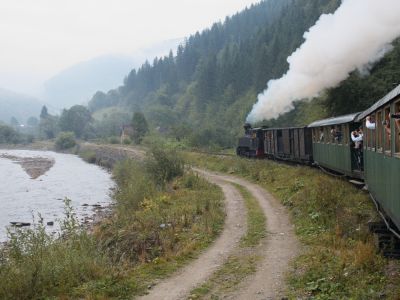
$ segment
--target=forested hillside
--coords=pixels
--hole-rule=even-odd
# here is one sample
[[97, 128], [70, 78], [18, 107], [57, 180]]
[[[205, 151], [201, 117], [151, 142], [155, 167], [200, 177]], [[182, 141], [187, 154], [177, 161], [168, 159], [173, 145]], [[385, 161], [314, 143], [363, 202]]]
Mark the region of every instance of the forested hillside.
[[[179, 139], [190, 138], [191, 144], [206, 146], [212, 144], [229, 146], [233, 144], [237, 135], [241, 133], [243, 123], [247, 114], [256, 100], [257, 96], [265, 87], [268, 80], [279, 77], [286, 72], [288, 66], [286, 59], [303, 41], [303, 33], [324, 13], [333, 12], [340, 4], [340, 0], [271, 0], [264, 1], [228, 18], [222, 23], [216, 23], [211, 28], [191, 36], [173, 53], [166, 57], [154, 59], [152, 63], [146, 62], [137, 70], [132, 70], [126, 77], [122, 86], [106, 93], [97, 92], [88, 105], [92, 112], [111, 106], [119, 106], [127, 108], [131, 111], [142, 111], [154, 129], [158, 127], [171, 136]], [[316, 118], [350, 112], [364, 108], [390, 90], [394, 83], [398, 83], [399, 73], [396, 68], [400, 59], [400, 47], [396, 46], [394, 50], [372, 69], [372, 76], [360, 75], [356, 72], [339, 87], [329, 91], [320, 98], [308, 103], [299, 102], [294, 111], [267, 123], [271, 125], [295, 125], [304, 124]]]

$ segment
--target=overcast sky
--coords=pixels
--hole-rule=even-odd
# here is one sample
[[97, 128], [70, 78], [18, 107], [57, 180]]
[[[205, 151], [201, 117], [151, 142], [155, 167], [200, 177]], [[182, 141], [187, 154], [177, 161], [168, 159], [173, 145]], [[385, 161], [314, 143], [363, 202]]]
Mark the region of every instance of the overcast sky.
[[19, 79], [21, 83], [28, 81], [33, 85], [76, 63], [101, 55], [113, 53], [121, 53], [128, 54], [141, 47], [165, 40], [184, 37], [208, 27], [217, 21], [224, 20], [225, 16], [233, 14], [260, 0], [99, 0], [0, 0], [0, 88], [12, 88]]

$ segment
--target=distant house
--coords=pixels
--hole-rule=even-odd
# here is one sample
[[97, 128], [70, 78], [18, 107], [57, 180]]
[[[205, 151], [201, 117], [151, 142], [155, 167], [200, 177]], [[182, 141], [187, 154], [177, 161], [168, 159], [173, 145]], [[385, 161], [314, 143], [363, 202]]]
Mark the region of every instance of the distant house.
[[122, 145], [124, 141], [124, 140], [129, 139], [133, 136], [134, 129], [133, 128], [131, 125], [122, 125], [121, 129], [120, 142]]

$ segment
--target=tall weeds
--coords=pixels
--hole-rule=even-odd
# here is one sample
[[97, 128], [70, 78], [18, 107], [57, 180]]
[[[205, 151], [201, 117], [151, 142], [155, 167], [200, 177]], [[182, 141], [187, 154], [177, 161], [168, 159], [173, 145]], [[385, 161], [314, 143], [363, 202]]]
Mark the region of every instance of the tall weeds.
[[62, 231], [58, 236], [48, 234], [41, 219], [30, 229], [17, 229], [9, 232], [9, 240], [7, 246], [0, 249], [0, 299], [41, 299], [52, 296], [69, 294], [72, 288], [86, 281], [94, 280], [104, 276], [105, 272], [113, 269], [107, 258], [100, 252], [93, 238], [80, 228], [72, 212], [69, 202], [66, 201], [66, 216], [61, 225]]
[[93, 234], [88, 234], [78, 223], [69, 202], [66, 202], [65, 218], [60, 225], [62, 231], [56, 236], [47, 234], [44, 225], [40, 220], [34, 228], [12, 232], [7, 246], [0, 249], [0, 299], [128, 299], [137, 294], [143, 293], [155, 278], [168, 274], [209, 244], [215, 237], [222, 227], [224, 216], [222, 204], [222, 191], [191, 172], [184, 172], [184, 164], [180, 156], [173, 151], [158, 148], [153, 150], [145, 162], [123, 161], [114, 167], [114, 177], [118, 187], [115, 192], [115, 208], [113, 214], [94, 229]]

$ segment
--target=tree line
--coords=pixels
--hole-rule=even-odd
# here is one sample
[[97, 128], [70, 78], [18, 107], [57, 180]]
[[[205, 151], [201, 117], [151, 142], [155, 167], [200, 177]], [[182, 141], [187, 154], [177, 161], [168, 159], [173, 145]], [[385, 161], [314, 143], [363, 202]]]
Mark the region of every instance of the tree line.
[[234, 144], [236, 136], [241, 133], [242, 124], [257, 96], [265, 87], [268, 80], [279, 77], [288, 69], [286, 59], [303, 41], [303, 34], [319, 17], [322, 13], [333, 12], [340, 4], [340, 0], [319, 0], [315, 1], [299, 0], [272, 0], [258, 3], [231, 17], [227, 17], [223, 22], [216, 23], [210, 28], [189, 37], [177, 50], [164, 57], [156, 58], [151, 62], [145, 62], [139, 69], [131, 71], [126, 77], [122, 86], [107, 92], [96, 92], [89, 104], [89, 109], [93, 112], [109, 107], [118, 106], [134, 111], [143, 111], [152, 128], [162, 128], [166, 134], [177, 139], [190, 139], [192, 144], [205, 146], [215, 144], [228, 147]]

